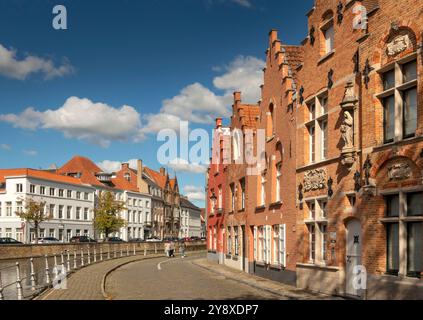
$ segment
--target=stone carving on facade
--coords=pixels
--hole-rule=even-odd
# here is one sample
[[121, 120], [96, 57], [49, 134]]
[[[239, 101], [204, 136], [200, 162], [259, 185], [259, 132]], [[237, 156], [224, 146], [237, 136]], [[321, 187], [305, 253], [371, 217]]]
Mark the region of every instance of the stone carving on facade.
[[354, 85], [352, 81], [349, 81], [346, 86], [345, 91], [344, 98], [341, 103], [341, 107], [343, 111], [343, 119], [342, 124], [340, 128], [342, 139], [344, 143], [344, 147], [342, 149], [342, 164], [343, 164], [350, 168], [356, 160], [356, 153], [354, 143], [354, 111], [356, 108], [358, 100], [355, 95]]
[[325, 169], [317, 169], [309, 171], [308, 170], [305, 174], [304, 179], [304, 191], [307, 192], [315, 190], [324, 189], [326, 184], [326, 178], [327, 174]]
[[388, 56], [394, 56], [404, 51], [410, 47], [411, 46], [411, 42], [408, 34], [404, 35], [403, 35], [395, 37], [392, 41], [387, 44], [387, 52]]
[[404, 163], [397, 163], [392, 165], [388, 167], [388, 176], [391, 181], [394, 180], [404, 180], [410, 178], [412, 173], [410, 165], [408, 163], [402, 162]]

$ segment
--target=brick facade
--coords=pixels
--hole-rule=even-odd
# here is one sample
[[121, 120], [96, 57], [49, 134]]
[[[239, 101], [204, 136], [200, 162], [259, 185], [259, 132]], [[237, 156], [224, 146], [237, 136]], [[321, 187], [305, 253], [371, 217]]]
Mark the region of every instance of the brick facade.
[[[246, 209], [240, 214], [225, 214], [225, 221], [237, 221], [239, 225], [245, 225], [249, 272], [284, 282], [295, 282], [298, 287], [310, 290], [369, 299], [388, 298], [422, 298], [423, 292], [422, 272], [423, 214], [423, 62], [422, 47], [423, 3], [417, 0], [394, 1], [390, 0], [316, 0], [313, 9], [307, 14], [309, 34], [299, 47], [281, 44], [274, 29], [270, 33], [256, 130], [266, 132], [265, 164], [257, 175], [247, 176], [245, 165], [232, 164], [226, 174], [228, 185], [246, 176]], [[353, 282], [362, 267], [367, 271], [367, 289], [354, 287]], [[231, 122], [231, 128], [240, 127], [235, 112]], [[281, 229], [285, 234], [283, 241], [277, 245], [275, 239], [280, 239]], [[284, 252], [278, 260], [275, 252], [282, 247]], [[367, 20], [360, 20], [361, 12]], [[261, 196], [264, 188], [265, 199]]]

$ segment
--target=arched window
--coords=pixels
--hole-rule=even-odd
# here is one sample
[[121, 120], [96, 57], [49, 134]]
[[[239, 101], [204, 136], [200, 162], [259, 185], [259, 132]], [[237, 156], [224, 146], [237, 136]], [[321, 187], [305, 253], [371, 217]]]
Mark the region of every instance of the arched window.
[[269, 138], [273, 136], [274, 134], [274, 105], [270, 103], [269, 110], [267, 117], [267, 137]]

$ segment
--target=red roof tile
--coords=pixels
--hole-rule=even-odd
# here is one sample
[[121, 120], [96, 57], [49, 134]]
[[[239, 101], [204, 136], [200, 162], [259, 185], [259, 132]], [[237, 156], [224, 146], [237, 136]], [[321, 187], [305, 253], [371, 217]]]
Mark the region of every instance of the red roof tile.
[[32, 169], [28, 168], [20, 168], [18, 169], [0, 169], [0, 182], [5, 182], [5, 177], [18, 176], [26, 176], [36, 178], [53, 181], [58, 182], [73, 184], [79, 185], [84, 183], [80, 179], [68, 176], [65, 176], [45, 171]]

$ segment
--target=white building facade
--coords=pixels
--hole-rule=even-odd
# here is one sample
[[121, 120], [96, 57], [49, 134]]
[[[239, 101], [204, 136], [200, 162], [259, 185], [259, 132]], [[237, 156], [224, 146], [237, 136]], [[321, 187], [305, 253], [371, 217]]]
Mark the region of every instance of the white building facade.
[[2, 178], [0, 190], [0, 237], [10, 237], [25, 243], [30, 243], [35, 237], [35, 230], [33, 226], [19, 217], [16, 212], [25, 210], [26, 202], [30, 199], [39, 202], [46, 202], [46, 211], [52, 218], [39, 224], [39, 238], [46, 237], [54, 237], [63, 242], [68, 242], [72, 236], [82, 235], [93, 236], [94, 232], [93, 227], [94, 194], [96, 190], [88, 185], [84, 185], [77, 178], [65, 177], [39, 170], [20, 169], [13, 172], [9, 170], [0, 170]]
[[202, 231], [200, 213], [201, 215], [201, 209], [196, 206], [192, 203], [185, 197], [181, 197], [181, 226], [179, 234], [179, 238], [190, 237], [201, 237]]

